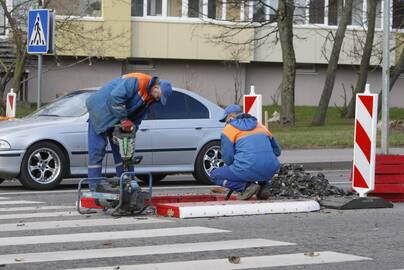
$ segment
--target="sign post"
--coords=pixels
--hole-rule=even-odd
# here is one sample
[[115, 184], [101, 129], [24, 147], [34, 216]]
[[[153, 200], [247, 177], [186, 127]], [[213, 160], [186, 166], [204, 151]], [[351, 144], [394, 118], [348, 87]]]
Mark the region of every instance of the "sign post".
[[243, 103], [244, 113], [247, 113], [257, 118], [258, 122], [262, 124], [262, 95], [258, 94], [255, 93], [255, 89], [254, 85], [251, 85], [251, 87], [250, 94], [246, 95], [244, 95], [243, 99]]
[[37, 101], [37, 108], [39, 108], [41, 104], [41, 93], [42, 71], [43, 54], [50, 53], [54, 51], [54, 34], [55, 20], [54, 13], [47, 9], [34, 9], [30, 10], [28, 15], [27, 48], [29, 54], [38, 54], [38, 78]]
[[356, 101], [355, 124], [354, 147], [354, 155], [352, 181], [352, 188], [358, 193], [360, 197], [366, 197], [367, 193], [374, 190], [375, 180], [375, 168], [376, 146], [377, 118], [378, 94], [371, 94], [369, 88], [369, 84], [366, 84], [366, 88], [364, 94], [357, 94]]
[[357, 94], [356, 101], [354, 148], [354, 152], [352, 178], [352, 187], [360, 196], [356, 198], [348, 197], [335, 197], [324, 199], [320, 203], [323, 207], [343, 210], [348, 209], [386, 208], [390, 208], [394, 206], [382, 198], [376, 197], [366, 197], [367, 193], [374, 190], [375, 182], [375, 168], [376, 146], [377, 118], [378, 94], [370, 94], [369, 85], [367, 83], [364, 94]]

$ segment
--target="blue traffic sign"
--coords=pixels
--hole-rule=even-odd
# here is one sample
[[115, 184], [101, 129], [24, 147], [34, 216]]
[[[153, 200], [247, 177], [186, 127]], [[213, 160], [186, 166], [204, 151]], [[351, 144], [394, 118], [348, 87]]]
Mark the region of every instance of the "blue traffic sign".
[[28, 29], [27, 33], [28, 35], [27, 42], [28, 42], [27, 46], [29, 54], [44, 54], [48, 53], [49, 49], [50, 33], [51, 29], [50, 24], [50, 14], [49, 10], [45, 9], [37, 9], [35, 10], [30, 10], [28, 15]]

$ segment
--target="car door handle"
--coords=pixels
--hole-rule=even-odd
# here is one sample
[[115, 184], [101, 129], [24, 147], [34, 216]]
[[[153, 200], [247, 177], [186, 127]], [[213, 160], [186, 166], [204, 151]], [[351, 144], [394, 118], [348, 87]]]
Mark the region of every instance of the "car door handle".
[[145, 128], [141, 128], [140, 131], [148, 131], [150, 129]]
[[202, 130], [202, 127], [195, 127], [196, 130]]

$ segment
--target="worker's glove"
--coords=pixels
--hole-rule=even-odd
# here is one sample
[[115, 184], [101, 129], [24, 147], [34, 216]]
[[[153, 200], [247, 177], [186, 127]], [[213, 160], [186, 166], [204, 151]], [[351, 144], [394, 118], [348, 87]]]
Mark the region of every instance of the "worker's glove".
[[121, 121], [121, 127], [122, 131], [127, 132], [131, 132], [133, 130], [134, 126], [133, 122], [130, 120], [126, 119]]

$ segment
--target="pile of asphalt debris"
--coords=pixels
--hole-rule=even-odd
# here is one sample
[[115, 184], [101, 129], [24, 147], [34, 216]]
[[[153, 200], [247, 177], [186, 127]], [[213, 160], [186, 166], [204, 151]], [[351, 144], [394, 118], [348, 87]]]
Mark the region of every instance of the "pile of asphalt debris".
[[313, 198], [320, 199], [327, 196], [347, 196], [353, 194], [338, 187], [331, 185], [322, 173], [318, 173], [317, 175], [313, 175], [305, 171], [302, 165], [282, 164], [278, 174], [273, 177], [270, 187], [270, 192], [271, 196], [276, 197], [306, 198]]

